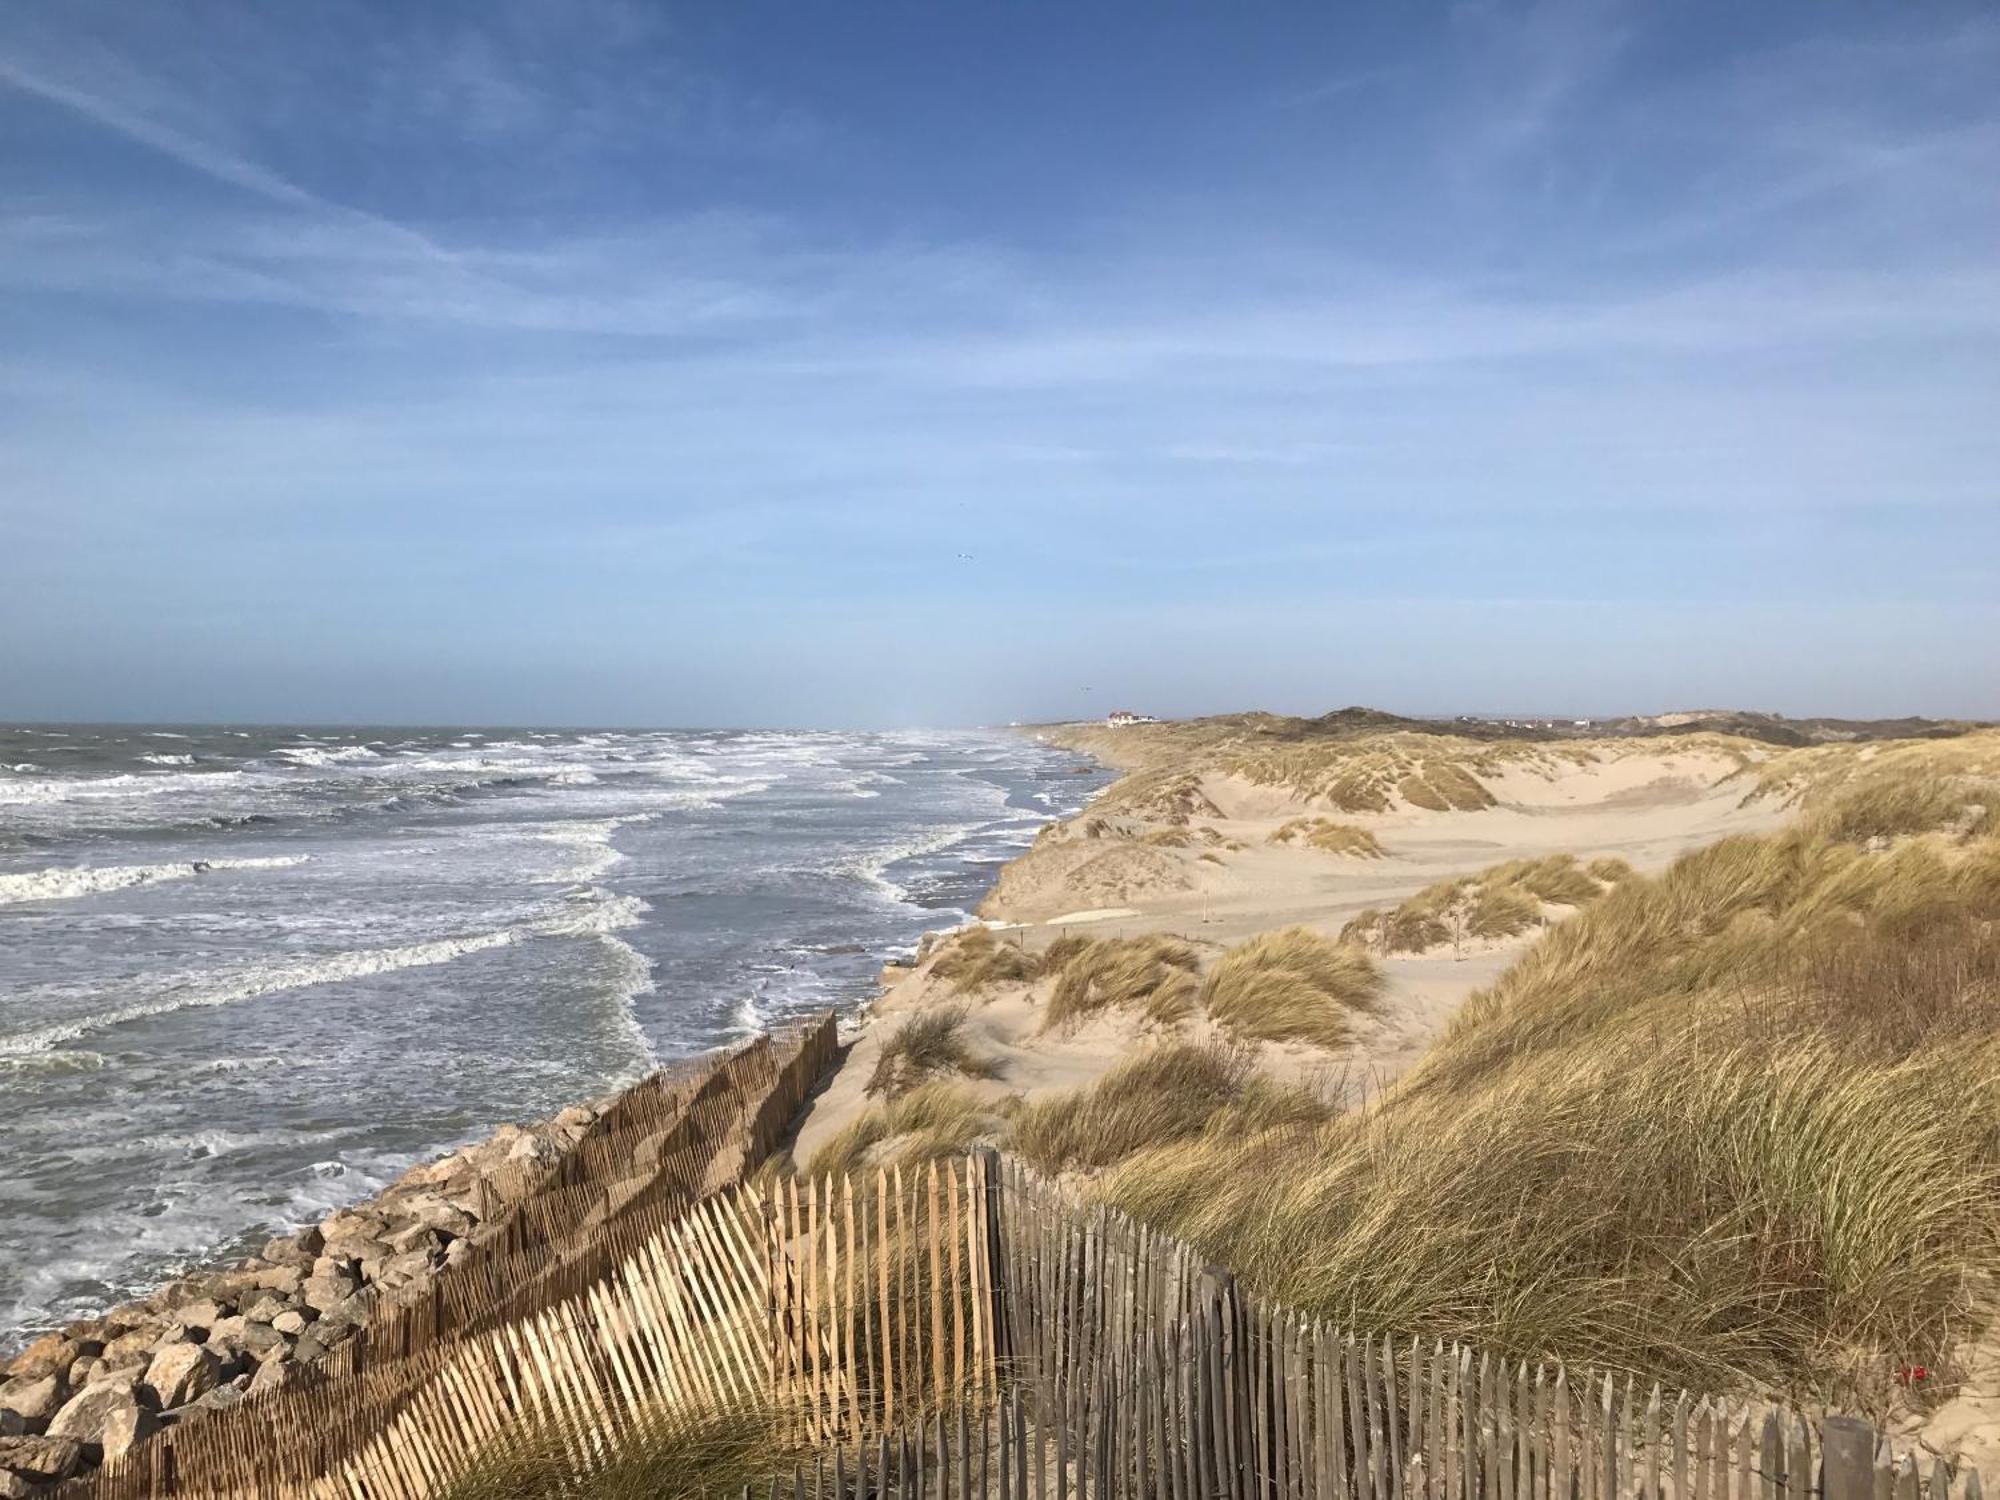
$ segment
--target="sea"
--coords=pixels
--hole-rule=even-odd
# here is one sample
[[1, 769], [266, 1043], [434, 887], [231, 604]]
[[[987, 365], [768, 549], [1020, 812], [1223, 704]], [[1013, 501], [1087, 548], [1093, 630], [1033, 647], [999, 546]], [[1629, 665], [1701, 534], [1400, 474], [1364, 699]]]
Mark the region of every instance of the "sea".
[[848, 1012], [872, 997], [882, 963], [908, 954], [925, 931], [964, 923], [998, 871], [1049, 819], [1072, 814], [1109, 780], [1102, 770], [1016, 732], [631, 731], [0, 725], [0, 1345], [140, 1293], [181, 1268], [242, 1251], [377, 1191], [413, 1163], [630, 1082], [655, 1067], [827, 1008]]

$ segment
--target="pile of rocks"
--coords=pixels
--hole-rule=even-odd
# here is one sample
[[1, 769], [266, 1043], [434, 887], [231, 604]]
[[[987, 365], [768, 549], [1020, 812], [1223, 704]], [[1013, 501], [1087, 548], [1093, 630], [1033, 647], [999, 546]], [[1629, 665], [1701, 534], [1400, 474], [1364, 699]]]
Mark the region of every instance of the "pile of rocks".
[[256, 1257], [173, 1281], [146, 1298], [41, 1336], [5, 1364], [0, 1391], [0, 1500], [23, 1496], [122, 1455], [162, 1427], [191, 1420], [292, 1382], [302, 1369], [352, 1337], [376, 1307], [408, 1299], [443, 1268], [462, 1260], [486, 1233], [498, 1232], [493, 1220], [539, 1175], [520, 1168], [552, 1164], [578, 1143], [612, 1099], [570, 1108], [538, 1127], [503, 1126], [491, 1139], [410, 1171], [373, 1200], [338, 1212], [296, 1234], [270, 1240]]

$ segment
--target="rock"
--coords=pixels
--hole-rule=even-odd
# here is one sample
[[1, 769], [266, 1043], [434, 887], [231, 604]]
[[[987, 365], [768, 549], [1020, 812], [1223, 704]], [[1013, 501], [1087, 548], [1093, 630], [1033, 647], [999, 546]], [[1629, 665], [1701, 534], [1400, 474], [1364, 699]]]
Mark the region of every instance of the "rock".
[[300, 1237], [279, 1237], [267, 1241], [260, 1253], [260, 1259], [270, 1264], [258, 1274], [260, 1282], [275, 1269], [297, 1268], [307, 1265], [315, 1258], [319, 1249], [317, 1229], [312, 1232], [315, 1242], [309, 1249]]
[[251, 1383], [251, 1376], [245, 1375], [237, 1377], [241, 1384], [232, 1383], [219, 1386], [200, 1397], [194, 1404], [194, 1409], [205, 1412], [227, 1410], [240, 1404], [245, 1398], [245, 1393]]
[[316, 1270], [302, 1288], [301, 1299], [305, 1306], [321, 1313], [344, 1302], [359, 1290], [359, 1279], [345, 1269]]
[[27, 1435], [27, 1426], [24, 1420], [18, 1413], [8, 1409], [0, 1408], [0, 1438], [13, 1437]]
[[92, 1451], [101, 1463], [115, 1462], [156, 1430], [158, 1425], [156, 1415], [140, 1403], [133, 1389], [110, 1382], [94, 1386], [68, 1401], [50, 1425], [49, 1436], [72, 1439]]
[[244, 1322], [269, 1324], [290, 1308], [290, 1303], [283, 1298], [267, 1293], [246, 1308], [242, 1315]]
[[51, 1483], [69, 1477], [76, 1469], [82, 1457], [82, 1446], [76, 1440], [58, 1437], [16, 1437], [0, 1439], [0, 1471], [9, 1472], [32, 1483]]
[[72, 1390], [78, 1390], [87, 1385], [98, 1372], [106, 1368], [105, 1362], [100, 1356], [86, 1356], [75, 1361], [67, 1373], [66, 1382]]
[[123, 1367], [136, 1363], [149, 1362], [160, 1333], [157, 1327], [143, 1325], [120, 1335], [107, 1344], [101, 1357], [107, 1365]]
[[193, 1344], [175, 1344], [158, 1353], [148, 1368], [141, 1386], [151, 1393], [160, 1408], [169, 1410], [186, 1404], [218, 1384], [218, 1364], [214, 1356], [202, 1346]]
[[203, 1298], [185, 1303], [174, 1311], [173, 1326], [204, 1336], [227, 1315], [221, 1305], [212, 1298]]
[[10, 1361], [5, 1368], [5, 1374], [13, 1378], [36, 1380], [64, 1372], [79, 1357], [86, 1352], [74, 1341], [59, 1333], [49, 1333], [37, 1338]]
[[10, 1471], [0, 1469], [0, 1500], [28, 1500], [35, 1492], [34, 1486]]
[[311, 1270], [318, 1256], [316, 1252], [294, 1263], [273, 1267], [258, 1274], [258, 1286], [271, 1294], [286, 1298], [296, 1296]]
[[62, 1376], [53, 1374], [34, 1381], [15, 1379], [0, 1388], [0, 1409], [12, 1410], [20, 1416], [28, 1427], [40, 1432], [69, 1395]]
[[246, 1355], [254, 1359], [260, 1359], [273, 1347], [283, 1346], [286, 1342], [283, 1333], [268, 1323], [247, 1323], [238, 1345]]
[[428, 1276], [434, 1265], [432, 1254], [422, 1250], [413, 1251], [393, 1256], [380, 1264], [373, 1279], [387, 1288], [403, 1286]]
[[212, 1346], [219, 1342], [240, 1343], [248, 1321], [240, 1315], [232, 1315], [218, 1320], [208, 1329], [208, 1336], [205, 1342]]
[[273, 1319], [270, 1326], [280, 1334], [297, 1337], [306, 1331], [313, 1313], [296, 1309], [289, 1309]]
[[248, 1393], [253, 1396], [284, 1389], [296, 1383], [300, 1373], [300, 1366], [290, 1357], [275, 1357], [263, 1363], [252, 1378]]

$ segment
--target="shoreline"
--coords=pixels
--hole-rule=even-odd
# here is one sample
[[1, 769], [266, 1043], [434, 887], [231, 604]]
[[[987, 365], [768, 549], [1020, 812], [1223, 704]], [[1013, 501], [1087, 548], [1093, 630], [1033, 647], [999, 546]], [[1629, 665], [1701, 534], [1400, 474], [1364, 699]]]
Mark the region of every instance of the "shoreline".
[[[30, 1494], [92, 1465], [114, 1462], [160, 1429], [294, 1386], [305, 1372], [354, 1340], [376, 1315], [415, 1299], [445, 1270], [465, 1260], [531, 1186], [533, 1172], [557, 1168], [599, 1119], [636, 1091], [703, 1062], [724, 1057], [778, 1034], [769, 1026], [692, 1058], [672, 1061], [617, 1089], [577, 1102], [529, 1123], [504, 1122], [482, 1138], [411, 1165], [386, 1185], [299, 1228], [274, 1234], [249, 1253], [217, 1252], [100, 1311], [32, 1331], [0, 1354], [0, 1500]], [[897, 963], [890, 957], [870, 992], [833, 1013], [843, 1047], [863, 1033]], [[948, 924], [925, 929], [917, 949], [959, 924], [941, 911]], [[1012, 860], [992, 867], [995, 881]]]

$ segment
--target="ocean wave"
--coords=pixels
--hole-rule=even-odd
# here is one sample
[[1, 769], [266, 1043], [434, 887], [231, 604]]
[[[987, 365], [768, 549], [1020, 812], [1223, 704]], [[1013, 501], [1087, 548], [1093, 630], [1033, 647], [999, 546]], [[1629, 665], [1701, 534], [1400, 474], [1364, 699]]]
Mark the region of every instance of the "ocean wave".
[[542, 826], [533, 834], [538, 840], [574, 849], [578, 855], [576, 862], [542, 879], [543, 883], [577, 884], [591, 882], [625, 859], [625, 855], [611, 846], [610, 840], [620, 827], [650, 821], [652, 814], [640, 813], [602, 819], [563, 821]]
[[195, 764], [195, 756], [188, 754], [147, 753], [137, 757], [141, 762], [162, 766], [183, 766]]
[[181, 790], [199, 790], [240, 777], [238, 770], [144, 776], [124, 773], [107, 776], [36, 782], [0, 782], [0, 805], [19, 805], [71, 801], [87, 801], [158, 795]]
[[22, 762], [8, 765], [4, 768], [17, 774], [35, 774], [43, 771], [44, 767], [32, 762]]
[[404, 969], [442, 964], [466, 955], [512, 944], [519, 936], [508, 930], [389, 948], [328, 954], [281, 964], [250, 965], [229, 973], [188, 975], [150, 1000], [0, 1038], [0, 1059], [47, 1052], [65, 1042], [131, 1022], [190, 1009], [225, 1006], [291, 990], [356, 979]]
[[302, 767], [321, 767], [380, 758], [379, 753], [368, 746], [358, 745], [330, 748], [314, 745], [297, 745], [275, 749], [272, 753]]
[[886, 876], [887, 869], [902, 861], [942, 852], [959, 844], [989, 826], [987, 822], [979, 822], [944, 826], [873, 850], [841, 863], [836, 871], [869, 882], [899, 904], [911, 904], [910, 891]]
[[[57, 868], [21, 874], [0, 874], [0, 904], [72, 899], [148, 885], [192, 878], [204, 872], [191, 861], [168, 864]], [[307, 863], [307, 855], [254, 858], [216, 859], [202, 862], [208, 871], [216, 872], [288, 868]]]

